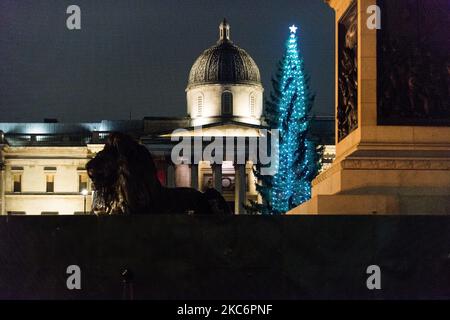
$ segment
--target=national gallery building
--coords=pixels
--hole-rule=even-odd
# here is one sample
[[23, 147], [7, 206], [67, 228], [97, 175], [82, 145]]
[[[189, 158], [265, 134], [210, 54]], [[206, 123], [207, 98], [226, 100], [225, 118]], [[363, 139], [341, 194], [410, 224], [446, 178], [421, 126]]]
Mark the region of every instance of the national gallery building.
[[[263, 114], [263, 88], [258, 66], [249, 54], [231, 41], [229, 25], [224, 21], [219, 26], [219, 40], [198, 57], [191, 69], [186, 90], [187, 116], [183, 118], [147, 117], [141, 120], [107, 121], [84, 123], [60, 123], [54, 119], [47, 119], [41, 123], [0, 123], [0, 166], [1, 214], [24, 215], [89, 214], [92, 198], [92, 188], [84, 165], [101, 149], [108, 134], [115, 131], [125, 132], [136, 138], [149, 149], [155, 160], [160, 181], [168, 187], [191, 187], [201, 190], [212, 186], [221, 192], [235, 214], [245, 214], [244, 205], [248, 200], [259, 201], [252, 169], [255, 164], [250, 159], [248, 143], [245, 148], [235, 148], [235, 155], [231, 158], [224, 154], [223, 160], [213, 164], [204, 159], [191, 163], [173, 163], [171, 156], [173, 147], [184, 137], [202, 137], [202, 149], [218, 137], [235, 140], [262, 137], [265, 129]], [[326, 169], [334, 159], [335, 127], [334, 117], [317, 117], [312, 120], [310, 138], [325, 146], [323, 164]], [[245, 165], [235, 161], [238, 156], [246, 157]], [[173, 131], [183, 129], [175, 138]]]

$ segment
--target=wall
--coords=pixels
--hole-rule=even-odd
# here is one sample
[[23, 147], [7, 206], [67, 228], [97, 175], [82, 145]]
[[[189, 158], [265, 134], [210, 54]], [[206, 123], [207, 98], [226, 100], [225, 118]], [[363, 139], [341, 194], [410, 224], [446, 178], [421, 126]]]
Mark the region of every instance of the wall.
[[[79, 191], [79, 174], [86, 174], [86, 170], [81, 170], [86, 164], [90, 157], [90, 153], [87, 147], [8, 147], [5, 153], [5, 204], [4, 213], [13, 212], [24, 212], [31, 215], [40, 215], [42, 211], [49, 212], [59, 212], [59, 214], [73, 214], [76, 212], [84, 212], [84, 198]], [[22, 178], [22, 187], [20, 193], [13, 193], [13, 174], [21, 174]], [[54, 192], [50, 193], [46, 193], [46, 176], [49, 174], [54, 176]], [[91, 194], [86, 197], [86, 207], [88, 211], [91, 205]], [[44, 167], [52, 167], [57, 170], [46, 171]], [[22, 169], [12, 171], [12, 167], [19, 167]]]
[[[261, 86], [251, 85], [226, 85], [215, 84], [211, 85], [204, 85], [195, 87], [187, 90], [187, 95], [188, 115], [190, 115], [193, 120], [193, 125], [202, 125], [207, 123], [216, 122], [221, 119], [208, 119], [208, 118], [221, 116], [221, 99], [223, 91], [230, 91], [233, 95], [233, 116], [240, 119], [243, 122], [259, 125], [262, 112], [263, 98], [263, 89]], [[250, 96], [251, 92], [255, 94], [256, 101], [255, 116], [251, 116], [250, 111]], [[197, 111], [197, 99], [200, 94], [202, 94], [204, 99], [202, 115], [199, 118]]]
[[[83, 216], [31, 217], [0, 217], [0, 299], [26, 298], [41, 299], [121, 299], [123, 291], [122, 270], [129, 267], [134, 273], [134, 299], [342, 299], [426, 299], [450, 299], [450, 257], [450, 217], [393, 217], [263, 216], [236, 216], [232, 217], [208, 216], [155, 215], [150, 216], [126, 216], [105, 217]], [[82, 279], [80, 291], [66, 289], [66, 268], [73, 264], [80, 266]], [[366, 286], [368, 265], [380, 265], [382, 290], [369, 291]]]

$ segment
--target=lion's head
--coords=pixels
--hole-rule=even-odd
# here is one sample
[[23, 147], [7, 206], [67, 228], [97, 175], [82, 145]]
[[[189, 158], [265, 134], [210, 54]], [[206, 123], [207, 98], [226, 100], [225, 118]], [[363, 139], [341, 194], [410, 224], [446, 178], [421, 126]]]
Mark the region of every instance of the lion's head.
[[103, 149], [91, 160], [86, 165], [88, 175], [92, 181], [95, 194], [94, 198], [93, 209], [94, 213], [104, 213], [109, 214], [128, 213], [144, 211], [152, 211], [153, 198], [161, 186], [160, 185], [156, 175], [156, 169], [150, 152], [142, 145], [137, 142], [129, 136], [121, 133], [111, 133], [108, 138]]

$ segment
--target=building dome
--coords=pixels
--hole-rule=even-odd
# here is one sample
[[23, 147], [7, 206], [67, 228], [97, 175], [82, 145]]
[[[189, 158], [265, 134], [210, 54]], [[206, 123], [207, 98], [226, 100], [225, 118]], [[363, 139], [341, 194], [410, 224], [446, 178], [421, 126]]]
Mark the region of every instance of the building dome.
[[231, 42], [229, 35], [229, 26], [225, 19], [220, 26], [220, 37], [217, 43], [203, 52], [197, 59], [193, 65], [190, 71], [188, 84], [188, 88], [193, 86], [213, 83], [224, 84], [228, 83], [235, 84], [252, 84], [261, 85], [260, 72], [257, 65], [250, 55], [244, 50]]
[[191, 120], [191, 124], [195, 126], [227, 121], [232, 121], [250, 124], [259, 125], [262, 112], [263, 96], [263, 88], [260, 77], [260, 72], [255, 62], [246, 51], [233, 44], [230, 39], [230, 25], [224, 20], [219, 27], [219, 39], [216, 44], [203, 52], [197, 59], [191, 69], [188, 84], [186, 89], [188, 114]]

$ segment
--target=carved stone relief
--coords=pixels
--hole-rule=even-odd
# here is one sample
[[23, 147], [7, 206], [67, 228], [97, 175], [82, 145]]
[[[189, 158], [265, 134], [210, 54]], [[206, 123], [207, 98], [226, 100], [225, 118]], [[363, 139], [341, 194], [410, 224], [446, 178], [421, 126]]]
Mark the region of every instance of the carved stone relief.
[[340, 141], [358, 127], [358, 83], [357, 79], [358, 75], [357, 55], [358, 51], [358, 31], [357, 8], [356, 1], [354, 1], [340, 20], [338, 26], [338, 86], [338, 105], [337, 112], [338, 134], [338, 140]]

